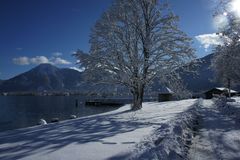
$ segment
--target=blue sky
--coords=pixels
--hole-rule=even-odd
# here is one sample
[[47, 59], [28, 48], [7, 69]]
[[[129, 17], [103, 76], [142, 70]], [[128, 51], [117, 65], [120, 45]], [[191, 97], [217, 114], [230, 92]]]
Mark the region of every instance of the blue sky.
[[[0, 0], [0, 7], [0, 79], [7, 79], [32, 68], [42, 62], [51, 62], [60, 67], [76, 67], [75, 64], [76, 60], [70, 55], [79, 48], [87, 52], [89, 49], [89, 34], [96, 21], [104, 10], [110, 6], [112, 0]], [[206, 51], [209, 46], [200, 44], [196, 37], [196, 36], [208, 34], [215, 32], [212, 15], [212, 9], [213, 3], [209, 0], [168, 0], [172, 9], [180, 18], [180, 28], [193, 38], [195, 42], [193, 46], [197, 51], [197, 55], [201, 57], [209, 53], [210, 50]]]

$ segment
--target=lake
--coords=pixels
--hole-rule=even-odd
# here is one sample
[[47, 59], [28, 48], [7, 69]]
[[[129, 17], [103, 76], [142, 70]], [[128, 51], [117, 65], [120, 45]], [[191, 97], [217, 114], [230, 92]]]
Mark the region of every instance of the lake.
[[[50, 122], [52, 118], [56, 118], [56, 117], [60, 119], [60, 121], [64, 120], [69, 119], [70, 115], [77, 115], [75, 116], [80, 117], [97, 114], [113, 110], [119, 107], [103, 106], [94, 107], [92, 106], [85, 106], [85, 98], [80, 96], [0, 96], [0, 132], [3, 131], [32, 126], [34, 126], [38, 124], [39, 119], [43, 118], [48, 122]], [[78, 106], [76, 106], [76, 98], [78, 101]]]

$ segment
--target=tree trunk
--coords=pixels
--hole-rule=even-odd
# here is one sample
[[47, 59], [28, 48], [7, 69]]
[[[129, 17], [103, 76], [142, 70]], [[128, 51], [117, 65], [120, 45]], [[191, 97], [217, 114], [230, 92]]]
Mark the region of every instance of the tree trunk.
[[143, 97], [144, 93], [144, 88], [142, 85], [140, 88], [135, 90], [131, 93], [133, 93], [133, 99], [132, 110], [138, 110], [142, 108]]

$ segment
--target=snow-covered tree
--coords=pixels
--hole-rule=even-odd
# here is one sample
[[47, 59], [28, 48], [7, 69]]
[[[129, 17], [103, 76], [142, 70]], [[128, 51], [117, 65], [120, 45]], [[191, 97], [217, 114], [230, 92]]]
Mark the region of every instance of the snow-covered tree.
[[230, 91], [231, 83], [239, 83], [240, 81], [240, 64], [239, 66], [240, 58], [240, 12], [239, 8], [240, 2], [239, 0], [221, 0], [217, 8], [214, 16], [219, 17], [219, 16], [223, 17], [224, 21], [225, 21], [224, 25], [220, 25], [218, 29], [218, 34], [222, 41], [222, 45], [217, 46], [214, 50], [215, 57], [212, 62], [212, 66], [216, 74], [216, 79], [226, 85]]
[[128, 87], [133, 96], [133, 102], [132, 109], [136, 110], [141, 108], [144, 94], [144, 89], [151, 81], [157, 77], [162, 81], [170, 81], [170, 78], [177, 76], [176, 70], [192, 61], [195, 58], [193, 50], [191, 47], [191, 39], [187, 37], [187, 35], [178, 28], [178, 17], [174, 15], [166, 5], [161, 4], [156, 0], [116, 0], [103, 14], [101, 18], [96, 23], [92, 30], [90, 42], [91, 46], [90, 53], [85, 53], [79, 50], [75, 55], [80, 61], [80, 67], [84, 67], [86, 75], [91, 78], [95, 78], [102, 82], [118, 84], [124, 85]]

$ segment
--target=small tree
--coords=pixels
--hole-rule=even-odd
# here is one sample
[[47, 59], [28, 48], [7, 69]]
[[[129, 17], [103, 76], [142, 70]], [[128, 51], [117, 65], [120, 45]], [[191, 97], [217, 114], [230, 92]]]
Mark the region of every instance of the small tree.
[[151, 81], [157, 77], [162, 81], [168, 81], [168, 78], [176, 77], [176, 70], [188, 63], [195, 58], [191, 44], [191, 39], [187, 37], [185, 33], [179, 30], [177, 25], [178, 17], [173, 14], [167, 7], [166, 5], [160, 5], [157, 0], [116, 0], [112, 5], [102, 16], [96, 23], [92, 31], [90, 40], [91, 46], [90, 53], [88, 54], [79, 50], [75, 55], [80, 61], [80, 65], [85, 68], [85, 72], [88, 77], [97, 79], [102, 82], [120, 84], [128, 87], [133, 96], [133, 102], [132, 109], [136, 110], [141, 108], [144, 94], [144, 89]]
[[227, 86], [229, 91], [229, 95], [230, 97], [230, 92], [231, 84], [234, 83], [239, 83], [240, 81], [240, 64], [239, 66], [240, 58], [240, 16], [235, 13], [237, 11], [235, 11], [228, 7], [237, 0], [226, 1], [228, 0], [221, 0], [216, 11], [214, 16], [218, 16], [221, 15], [226, 17], [228, 23], [224, 26], [219, 28], [218, 36], [222, 39], [223, 45], [218, 45], [220, 46], [215, 47], [214, 52], [215, 56], [212, 62], [212, 68], [214, 69], [216, 76], [216, 80], [220, 81], [221, 82], [226, 86]]

